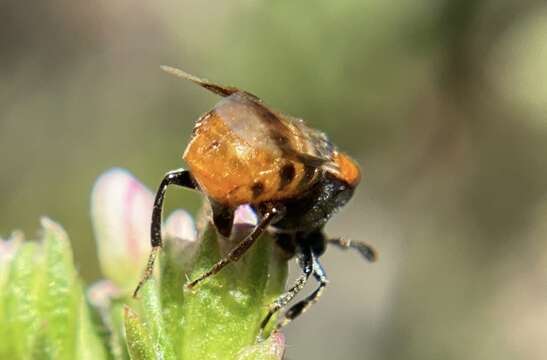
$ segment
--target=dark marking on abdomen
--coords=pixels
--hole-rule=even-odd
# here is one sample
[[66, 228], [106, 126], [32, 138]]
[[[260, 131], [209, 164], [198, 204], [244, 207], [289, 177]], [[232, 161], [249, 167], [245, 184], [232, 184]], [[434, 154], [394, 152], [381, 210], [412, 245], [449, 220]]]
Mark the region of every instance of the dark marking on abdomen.
[[280, 180], [279, 186], [278, 190], [281, 191], [293, 181], [296, 174], [295, 168], [293, 164], [292, 163], [288, 163], [282, 166], [279, 174]]
[[315, 177], [315, 176], [317, 169], [316, 167], [309, 165], [304, 165], [303, 174], [303, 175], [298, 185], [299, 188], [302, 189], [308, 187], [311, 183]]
[[255, 182], [251, 187], [253, 198], [255, 198], [261, 195], [264, 191], [264, 184], [261, 182]]

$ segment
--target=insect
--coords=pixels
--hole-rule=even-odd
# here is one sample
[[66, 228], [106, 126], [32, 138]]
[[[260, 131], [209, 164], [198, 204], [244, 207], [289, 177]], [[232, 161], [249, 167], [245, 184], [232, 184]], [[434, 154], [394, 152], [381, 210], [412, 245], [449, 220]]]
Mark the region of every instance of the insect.
[[323, 133], [308, 126], [300, 119], [283, 114], [268, 107], [255, 95], [237, 88], [217, 84], [191, 75], [175, 68], [163, 66], [163, 70], [176, 76], [193, 82], [223, 98], [213, 109], [199, 118], [183, 157], [189, 169], [179, 169], [168, 172], [163, 179], [156, 194], [152, 216], [151, 233], [152, 249], [144, 275], [134, 292], [135, 298], [142, 284], [151, 276], [155, 259], [162, 245], [161, 220], [165, 192], [170, 184], [201, 191], [210, 200], [213, 222], [221, 236], [230, 237], [235, 208], [248, 203], [256, 212], [259, 219], [252, 231], [232, 250], [202, 275], [186, 284], [186, 288], [192, 288], [230, 263], [238, 260], [266, 229], [271, 232], [276, 242], [290, 257], [295, 256], [303, 273], [288, 290], [273, 302], [261, 325], [261, 333], [275, 314], [286, 306], [304, 286], [312, 275], [318, 283], [316, 290], [288, 309], [275, 328], [279, 329], [307, 310], [321, 295], [328, 282], [326, 274], [319, 260], [329, 243], [342, 248], [354, 248], [370, 261], [375, 261], [375, 251], [366, 244], [337, 238], [328, 238], [323, 231], [324, 225], [335, 212], [349, 201], [360, 180], [360, 170], [353, 160], [334, 146]]

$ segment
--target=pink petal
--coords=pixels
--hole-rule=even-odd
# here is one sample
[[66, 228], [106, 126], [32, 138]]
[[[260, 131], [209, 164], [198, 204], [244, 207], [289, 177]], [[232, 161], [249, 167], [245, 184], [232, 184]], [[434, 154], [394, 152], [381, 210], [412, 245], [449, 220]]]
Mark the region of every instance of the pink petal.
[[7, 280], [10, 264], [24, 238], [23, 234], [20, 232], [14, 232], [9, 239], [5, 240], [0, 238], [0, 291], [3, 291], [2, 288]]
[[167, 238], [180, 239], [191, 242], [195, 242], [197, 239], [197, 232], [192, 218], [189, 213], [183, 210], [179, 209], [171, 214], [167, 219], [163, 228], [164, 237]]
[[237, 356], [237, 360], [247, 360], [254, 359], [258, 358], [263, 359], [282, 360], [285, 352], [285, 338], [283, 334], [279, 332], [274, 332], [269, 338], [264, 341], [254, 345], [247, 347], [240, 352]]
[[91, 200], [91, 206], [92, 220], [96, 238], [100, 263], [103, 273], [120, 287], [124, 289], [134, 286], [140, 277], [150, 250], [149, 237], [150, 225], [153, 202], [153, 194], [126, 170], [115, 168], [106, 172], [98, 178], [93, 190]]
[[94, 306], [98, 308], [108, 308], [112, 300], [118, 298], [121, 294], [120, 290], [112, 281], [108, 280], [100, 280], [90, 286], [87, 291], [87, 296], [90, 303]]
[[255, 211], [248, 205], [240, 205], [236, 210], [234, 216], [234, 222], [235, 224], [239, 224], [252, 225], [253, 226], [257, 224], [257, 217]]
[[[92, 193], [91, 206], [92, 219], [97, 243], [100, 265], [105, 276], [114, 282], [116, 286], [123, 290], [128, 290], [135, 286], [142, 275], [150, 250], [150, 228], [154, 194], [126, 170], [115, 168], [106, 172], [98, 178]], [[197, 235], [193, 220], [189, 214], [182, 210], [177, 210], [168, 219], [164, 228], [164, 238], [170, 237], [195, 242]]]
[[9, 239], [4, 240], [0, 238], [0, 265], [9, 263], [13, 257], [19, 246], [24, 239], [23, 233], [17, 231], [12, 234]]

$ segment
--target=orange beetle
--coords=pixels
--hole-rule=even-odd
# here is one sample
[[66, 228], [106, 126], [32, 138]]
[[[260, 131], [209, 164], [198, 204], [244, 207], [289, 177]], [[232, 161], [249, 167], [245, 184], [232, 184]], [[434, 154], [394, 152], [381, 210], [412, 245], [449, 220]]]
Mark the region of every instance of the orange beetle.
[[375, 260], [375, 252], [366, 244], [337, 238], [329, 239], [323, 233], [324, 224], [337, 210], [348, 202], [360, 180], [360, 169], [349, 156], [339, 151], [327, 138], [324, 133], [309, 127], [301, 120], [270, 109], [255, 95], [237, 88], [219, 85], [196, 77], [174, 68], [163, 65], [162, 69], [174, 75], [191, 81], [224, 98], [213, 109], [199, 118], [195, 125], [192, 136], [183, 156], [190, 170], [180, 169], [171, 171], [166, 174], [157, 191], [152, 217], [151, 234], [152, 250], [146, 271], [133, 296], [151, 274], [155, 258], [162, 245], [161, 232], [161, 217], [165, 192], [169, 185], [177, 185], [201, 191], [210, 200], [214, 223], [220, 234], [226, 237], [230, 236], [235, 210], [240, 205], [250, 205], [259, 216], [258, 224], [239, 244], [208, 271], [185, 285], [190, 289], [231, 262], [237, 261], [266, 229], [270, 230], [279, 246], [291, 257], [296, 254], [303, 273], [289, 290], [272, 303], [270, 310], [262, 323], [261, 331], [265, 328], [272, 316], [291, 301], [312, 274], [318, 282], [318, 287], [312, 294], [289, 309], [277, 327], [282, 327], [307, 309], [321, 294], [327, 283], [326, 275], [319, 261], [328, 242], [344, 248], [352, 247], [358, 250], [370, 261]]

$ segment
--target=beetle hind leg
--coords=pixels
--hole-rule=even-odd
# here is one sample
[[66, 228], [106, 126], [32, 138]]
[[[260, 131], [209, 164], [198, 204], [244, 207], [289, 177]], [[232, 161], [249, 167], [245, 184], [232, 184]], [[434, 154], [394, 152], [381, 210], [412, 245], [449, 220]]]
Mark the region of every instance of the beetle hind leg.
[[313, 271], [313, 262], [311, 249], [307, 248], [307, 249], [299, 253], [297, 261], [303, 272], [295, 281], [292, 287], [284, 293], [276, 298], [269, 306], [269, 311], [262, 321], [257, 339], [258, 341], [262, 341], [264, 332], [269, 322], [274, 315], [288, 304], [304, 287]]
[[322, 294], [328, 283], [328, 280], [325, 272], [319, 261], [319, 258], [312, 252], [311, 258], [312, 266], [312, 274], [319, 284], [316, 290], [304, 299], [293, 305], [286, 311], [282, 320], [276, 325], [275, 330], [276, 331], [287, 325], [296, 318], [308, 310], [312, 305], [316, 303]]
[[196, 189], [197, 186], [189, 170], [182, 169], [173, 170], [167, 173], [164, 177], [157, 191], [154, 202], [152, 214], [151, 231], [151, 245], [152, 247], [147, 264], [142, 277], [134, 291], [133, 297], [136, 298], [140, 289], [151, 276], [154, 268], [154, 264], [160, 249], [163, 245], [161, 232], [163, 205], [166, 191], [169, 185], [175, 185], [192, 189]]

